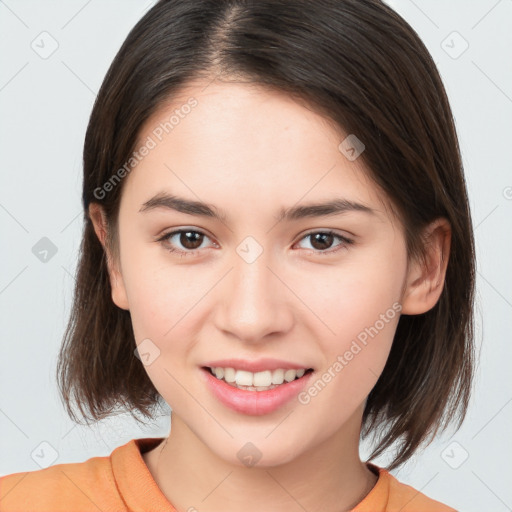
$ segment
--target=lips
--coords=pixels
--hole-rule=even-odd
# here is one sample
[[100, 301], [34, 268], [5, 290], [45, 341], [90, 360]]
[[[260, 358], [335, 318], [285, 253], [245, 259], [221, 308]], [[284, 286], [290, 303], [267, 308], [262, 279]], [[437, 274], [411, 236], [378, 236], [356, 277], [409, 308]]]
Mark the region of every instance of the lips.
[[267, 370], [273, 371], [279, 369], [294, 369], [298, 370], [302, 369], [306, 370], [311, 368], [310, 366], [277, 359], [265, 358], [253, 361], [240, 359], [227, 359], [210, 361], [201, 366], [212, 368], [220, 367], [225, 368], [233, 368], [236, 370], [243, 370], [255, 373]]
[[[201, 373], [206, 382], [207, 386], [214, 397], [225, 406], [239, 413], [247, 415], [261, 415], [268, 414], [280, 408], [297, 396], [304, 388], [310, 379], [313, 372], [312, 368], [287, 361], [272, 359], [263, 359], [256, 361], [230, 359], [224, 360], [211, 361], [201, 368]], [[239, 386], [236, 381], [229, 383], [222, 378], [218, 378], [211, 369], [231, 369], [230, 374], [246, 378], [248, 373], [255, 375], [287, 373], [284, 370], [294, 370], [289, 372], [289, 377], [294, 376], [292, 380], [285, 380], [280, 384], [268, 386]]]

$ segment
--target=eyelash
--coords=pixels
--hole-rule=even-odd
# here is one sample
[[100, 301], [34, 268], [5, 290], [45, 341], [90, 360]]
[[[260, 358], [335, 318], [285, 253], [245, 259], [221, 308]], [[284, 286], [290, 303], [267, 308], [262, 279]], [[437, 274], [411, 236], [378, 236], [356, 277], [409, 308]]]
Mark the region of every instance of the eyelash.
[[[303, 250], [311, 251], [316, 254], [323, 255], [331, 255], [341, 250], [354, 243], [353, 240], [329, 230], [324, 231], [313, 231], [306, 234], [299, 240], [299, 242], [308, 237], [317, 234], [332, 235], [340, 240], [342, 243], [338, 245], [336, 249], [321, 251], [320, 250], [304, 249]], [[165, 249], [171, 253], [175, 253], [179, 254], [183, 257], [188, 255], [195, 256], [201, 249], [188, 250], [186, 251], [172, 248], [165, 244], [168, 240], [168, 239], [177, 234], [188, 232], [197, 233], [209, 238], [207, 234], [202, 232], [203, 231], [188, 229], [182, 229], [180, 230], [172, 231], [163, 235], [163, 236], [156, 240], [164, 245]]]

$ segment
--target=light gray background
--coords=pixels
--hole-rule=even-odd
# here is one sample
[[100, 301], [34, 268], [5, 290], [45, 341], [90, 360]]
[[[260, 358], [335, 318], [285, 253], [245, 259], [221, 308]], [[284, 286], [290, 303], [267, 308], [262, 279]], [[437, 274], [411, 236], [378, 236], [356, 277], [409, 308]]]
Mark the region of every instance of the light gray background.
[[[106, 70], [128, 32], [154, 2], [145, 0], [101, 1], [97, 0], [39, 1], [0, 1], [1, 60], [0, 73], [0, 226], [1, 232], [0, 311], [1, 318], [0, 397], [0, 474], [39, 469], [41, 464], [73, 462], [108, 453], [131, 438], [165, 436], [170, 428], [165, 414], [142, 431], [130, 417], [112, 418], [92, 428], [76, 427], [62, 410], [54, 380], [55, 363], [72, 298], [72, 288], [81, 233], [81, 153], [88, 117]], [[466, 512], [512, 510], [511, 468], [512, 380], [509, 368], [512, 357], [512, 274], [510, 267], [512, 248], [512, 179], [510, 151], [512, 143], [512, 1], [422, 0], [390, 0], [390, 4], [412, 25], [426, 43], [443, 76], [455, 117], [466, 171], [477, 244], [478, 269], [477, 298], [477, 338], [481, 353], [473, 399], [467, 420], [457, 433], [450, 431], [393, 474], [428, 495]], [[45, 236], [58, 248], [44, 263], [31, 250]], [[59, 47], [48, 56], [53, 44]]]

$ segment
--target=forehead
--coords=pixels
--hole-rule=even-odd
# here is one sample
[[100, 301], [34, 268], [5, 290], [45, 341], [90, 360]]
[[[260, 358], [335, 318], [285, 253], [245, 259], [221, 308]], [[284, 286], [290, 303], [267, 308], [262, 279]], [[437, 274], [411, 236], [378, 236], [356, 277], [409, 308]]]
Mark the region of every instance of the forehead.
[[247, 83], [219, 82], [196, 82], [183, 89], [146, 121], [139, 133], [136, 149], [146, 145], [152, 147], [128, 176], [130, 193], [134, 193], [141, 204], [149, 199], [149, 195], [165, 190], [195, 199], [201, 198], [215, 204], [229, 203], [232, 208], [236, 202], [242, 209], [252, 204], [252, 198], [256, 195], [266, 204], [285, 202], [287, 206], [303, 199], [312, 200], [335, 196], [370, 205], [381, 210], [385, 207], [383, 193], [369, 177], [361, 159], [350, 161], [340, 147], [347, 135], [331, 121], [282, 92]]

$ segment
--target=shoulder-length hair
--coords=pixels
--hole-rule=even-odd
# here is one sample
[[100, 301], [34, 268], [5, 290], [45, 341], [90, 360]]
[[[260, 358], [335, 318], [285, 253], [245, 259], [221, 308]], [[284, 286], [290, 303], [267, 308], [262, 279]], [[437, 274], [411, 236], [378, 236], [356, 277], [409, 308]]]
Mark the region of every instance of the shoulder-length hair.
[[81, 414], [97, 420], [109, 415], [116, 406], [151, 417], [154, 407], [163, 403], [139, 359], [134, 356], [135, 341], [129, 312], [118, 308], [112, 300], [105, 252], [95, 233], [87, 211], [91, 201], [103, 205], [109, 227], [107, 245], [117, 255], [117, 220], [123, 184], [121, 171], [133, 152], [143, 123], [191, 81], [198, 78], [236, 78], [263, 85], [301, 100], [349, 134], [356, 134], [367, 146], [360, 156], [371, 178], [385, 192], [404, 226], [408, 257], [424, 257], [423, 227], [438, 217], [447, 218], [452, 228], [451, 249], [442, 295], [434, 307], [422, 315], [401, 315], [386, 367], [369, 395], [364, 411], [362, 437], [380, 434], [372, 459], [397, 442], [400, 446], [388, 470], [405, 462], [425, 440], [432, 440], [437, 431], [456, 421], [458, 429], [466, 415], [474, 370], [473, 323], [475, 253], [469, 205], [455, 125], [443, 83], [430, 54], [415, 31], [396, 12], [379, 0], [162, 0], [149, 10], [129, 33], [106, 74], [92, 110], [85, 138], [83, 193], [84, 225], [73, 304], [57, 365], [57, 384], [69, 415], [78, 422], [71, 403], [76, 403]]

